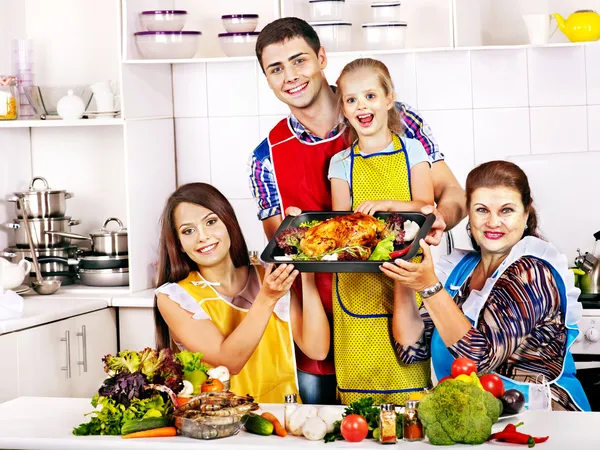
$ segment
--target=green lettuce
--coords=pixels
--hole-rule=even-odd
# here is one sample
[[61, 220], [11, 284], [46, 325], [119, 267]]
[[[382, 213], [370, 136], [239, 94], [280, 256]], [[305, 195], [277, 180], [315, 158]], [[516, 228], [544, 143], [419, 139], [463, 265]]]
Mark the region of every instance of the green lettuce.
[[203, 354], [198, 352], [182, 351], [175, 355], [183, 367], [184, 374], [187, 374], [199, 370], [208, 373], [209, 367], [201, 362]]
[[369, 258], [369, 260], [390, 260], [390, 253], [394, 251], [394, 241], [395, 237], [394, 233], [390, 233], [387, 237], [382, 240], [377, 244]]

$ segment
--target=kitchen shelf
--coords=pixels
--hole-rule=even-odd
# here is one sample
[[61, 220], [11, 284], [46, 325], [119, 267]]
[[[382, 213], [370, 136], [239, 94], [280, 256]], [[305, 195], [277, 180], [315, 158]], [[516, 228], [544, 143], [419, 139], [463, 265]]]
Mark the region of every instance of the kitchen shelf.
[[91, 119], [69, 120], [54, 119], [46, 120], [18, 120], [0, 121], [0, 128], [27, 128], [50, 127], [77, 127], [100, 126], [119, 126], [124, 124], [124, 118], [111, 118], [109, 119]]

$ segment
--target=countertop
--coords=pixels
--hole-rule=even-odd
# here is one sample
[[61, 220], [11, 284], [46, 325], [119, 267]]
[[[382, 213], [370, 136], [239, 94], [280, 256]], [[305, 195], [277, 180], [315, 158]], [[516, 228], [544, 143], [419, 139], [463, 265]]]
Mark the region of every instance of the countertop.
[[0, 335], [25, 329], [110, 307], [152, 308], [154, 304], [154, 289], [150, 289], [131, 294], [128, 287], [92, 287], [76, 284], [62, 287], [54, 295], [39, 295], [32, 290], [22, 294], [24, 301], [24, 309], [21, 318], [0, 321]]
[[[92, 410], [90, 399], [76, 398], [46, 398], [22, 397], [0, 405], [0, 449], [156, 449], [201, 448], [205, 450], [217, 449], [260, 449], [289, 447], [300, 449], [310, 449], [321, 448], [326, 449], [345, 448], [360, 449], [375, 448], [382, 449], [381, 444], [372, 440], [366, 440], [360, 443], [352, 443], [341, 441], [325, 444], [321, 441], [312, 442], [300, 437], [256, 436], [243, 431], [234, 437], [200, 442], [196, 440], [183, 437], [136, 439], [125, 440], [117, 436], [100, 436], [80, 437], [72, 435], [72, 429], [81, 423], [89, 420], [83, 414]], [[539, 444], [541, 450], [563, 450], [568, 448], [582, 450], [600, 449], [600, 413], [548, 412], [526, 412], [515, 418], [503, 420], [494, 425], [494, 431], [501, 429], [508, 423], [520, 421], [524, 422], [523, 431], [538, 436], [551, 435], [547, 443]], [[282, 421], [283, 415], [283, 405], [274, 405], [264, 404], [262, 409], [272, 412]], [[398, 442], [405, 448], [413, 450], [419, 448], [433, 448], [427, 441], [410, 443]], [[496, 443], [484, 443], [481, 448], [526, 448], [528, 447]], [[467, 445], [456, 445], [448, 448], [456, 449], [475, 448]]]

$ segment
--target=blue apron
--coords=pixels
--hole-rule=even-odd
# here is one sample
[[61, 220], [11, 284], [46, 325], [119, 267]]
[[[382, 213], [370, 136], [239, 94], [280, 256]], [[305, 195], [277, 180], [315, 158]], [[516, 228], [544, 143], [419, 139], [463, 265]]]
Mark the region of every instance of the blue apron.
[[[556, 384], [562, 388], [569, 394], [576, 405], [583, 411], [592, 411], [588, 400], [579, 381], [575, 376], [576, 369], [572, 355], [568, 350], [578, 336], [579, 330], [576, 324], [567, 324], [568, 335], [567, 340], [567, 352], [563, 364], [563, 370], [560, 376], [548, 384]], [[444, 283], [444, 287], [452, 298], [456, 296], [481, 259], [480, 253], [470, 252], [465, 255], [453, 269]], [[431, 353], [434, 372], [438, 380], [450, 375], [454, 358], [447, 348], [436, 329], [434, 329], [431, 342]], [[530, 388], [539, 388], [540, 385], [524, 382], [519, 382], [496, 373], [503, 380], [505, 389], [517, 389], [525, 396], [526, 409], [529, 404]], [[561, 297], [561, 307], [565, 313], [565, 319], [568, 304], [564, 279], [548, 261], [538, 258], [548, 264], [556, 281]], [[495, 282], [511, 264], [503, 264], [490, 278]], [[483, 305], [470, 312], [468, 319], [473, 324], [478, 317]]]

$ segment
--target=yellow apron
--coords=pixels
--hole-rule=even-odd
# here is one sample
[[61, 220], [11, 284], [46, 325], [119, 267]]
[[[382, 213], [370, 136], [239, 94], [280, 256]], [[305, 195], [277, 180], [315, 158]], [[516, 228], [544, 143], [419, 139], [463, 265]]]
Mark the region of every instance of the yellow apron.
[[[406, 365], [398, 358], [392, 333], [393, 295], [393, 281], [383, 274], [367, 273], [338, 273], [333, 280], [334, 352], [338, 389], [342, 404], [348, 404], [366, 397], [373, 397], [376, 404], [385, 403], [404, 404], [411, 392], [421, 391], [430, 385], [430, 361]], [[401, 139], [394, 134], [393, 139], [395, 152], [361, 156], [356, 141], [352, 147], [351, 156], [351, 190], [353, 198], [352, 210], [363, 201], [391, 199], [401, 201], [411, 201], [410, 177], [407, 154]], [[411, 261], [419, 263], [423, 257], [420, 253]], [[422, 300], [417, 296], [417, 305], [421, 305]]]
[[[232, 375], [230, 381], [230, 391], [240, 395], [251, 394], [258, 403], [283, 403], [285, 394], [297, 393], [299, 398], [296, 374], [295, 359], [291, 329], [289, 321], [289, 294], [287, 298], [282, 298], [279, 302], [288, 302], [287, 321], [282, 319], [274, 312], [271, 316], [261, 340], [250, 358], [241, 371], [236, 375]], [[227, 337], [240, 324], [247, 314], [248, 310], [233, 305], [220, 296], [213, 287], [208, 284], [198, 272], [193, 272], [185, 279], [177, 283], [182, 287], [196, 300], [222, 334]], [[260, 281], [263, 274], [260, 267], [259, 272]]]

